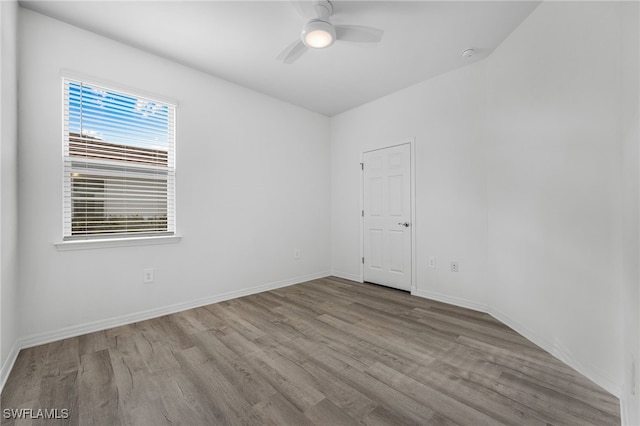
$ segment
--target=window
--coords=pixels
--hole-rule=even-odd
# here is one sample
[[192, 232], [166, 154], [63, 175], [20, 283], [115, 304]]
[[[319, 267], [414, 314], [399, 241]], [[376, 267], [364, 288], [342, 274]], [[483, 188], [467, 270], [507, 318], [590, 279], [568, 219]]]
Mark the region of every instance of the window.
[[97, 85], [64, 78], [64, 217], [63, 236], [65, 241], [74, 240], [117, 237], [175, 235], [175, 105], [118, 91]]

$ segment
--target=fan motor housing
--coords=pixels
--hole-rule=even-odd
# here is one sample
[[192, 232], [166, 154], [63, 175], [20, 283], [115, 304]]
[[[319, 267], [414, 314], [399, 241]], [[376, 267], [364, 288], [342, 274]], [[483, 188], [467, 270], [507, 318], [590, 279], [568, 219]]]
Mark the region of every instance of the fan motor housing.
[[319, 49], [325, 48], [330, 46], [335, 42], [336, 36], [336, 30], [330, 22], [320, 19], [313, 19], [308, 21], [303, 28], [301, 35], [301, 39], [306, 46], [310, 48]]

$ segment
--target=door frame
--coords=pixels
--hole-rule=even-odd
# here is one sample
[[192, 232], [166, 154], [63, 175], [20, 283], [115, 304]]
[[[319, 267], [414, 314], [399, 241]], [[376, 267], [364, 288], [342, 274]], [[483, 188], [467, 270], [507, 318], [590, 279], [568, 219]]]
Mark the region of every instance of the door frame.
[[[361, 165], [364, 163], [364, 154], [367, 153], [408, 144], [410, 145], [410, 181], [411, 187], [410, 191], [411, 205], [410, 209], [411, 237], [411, 288], [410, 295], [417, 295], [417, 276], [416, 233], [416, 208], [415, 197], [416, 193], [415, 176], [416, 172], [415, 167], [415, 137], [411, 137], [394, 144], [366, 150], [361, 152], [360, 157], [360, 161]], [[364, 217], [360, 213], [360, 259], [364, 258]], [[360, 180], [360, 211], [362, 212], [364, 208], [364, 169], [361, 167]], [[364, 265], [360, 260], [360, 282], [364, 282]]]

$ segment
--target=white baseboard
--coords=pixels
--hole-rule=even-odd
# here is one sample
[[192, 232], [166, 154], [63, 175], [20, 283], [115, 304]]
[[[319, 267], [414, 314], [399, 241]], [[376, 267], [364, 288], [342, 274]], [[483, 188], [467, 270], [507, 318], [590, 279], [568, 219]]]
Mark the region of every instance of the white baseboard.
[[508, 315], [493, 307], [490, 307], [486, 312], [502, 323], [506, 325], [533, 343], [550, 353], [553, 354], [553, 345], [550, 341], [514, 320]]
[[13, 343], [14, 344], [7, 358], [3, 364], [0, 370], [0, 393], [1, 393], [7, 380], [12, 369], [16, 361], [21, 348], [19, 346], [19, 340]]
[[415, 295], [425, 298], [469, 309], [485, 313], [487, 312], [487, 305], [473, 301], [456, 297], [445, 295], [438, 293], [421, 289], [417, 289]]
[[362, 282], [362, 278], [358, 275], [353, 274], [339, 271], [335, 270], [331, 270], [331, 275], [336, 277], [345, 279], [357, 282]]
[[501, 311], [482, 303], [455, 297], [444, 295], [429, 291], [418, 289], [416, 295], [422, 297], [481, 312], [487, 313], [514, 330], [524, 337], [543, 349], [600, 386], [613, 395], [621, 399], [622, 389], [620, 385], [599, 369], [580, 361], [562, 342], [557, 339], [552, 342], [529, 329]]
[[519, 323], [508, 315], [490, 306], [487, 313], [514, 330], [535, 344], [551, 354], [595, 383], [603, 388], [608, 392], [620, 399], [622, 394], [622, 387], [601, 370], [591, 365], [586, 364], [573, 354], [557, 337], [553, 342]]
[[0, 370], [0, 392], [1, 392], [14, 365], [20, 350], [35, 346], [81, 335], [150, 319], [190, 309], [262, 292], [276, 289], [312, 280], [330, 276], [330, 272], [320, 272], [276, 282], [268, 283], [245, 289], [234, 291], [186, 302], [171, 305], [140, 312], [105, 319], [45, 332], [28, 335], [17, 339], [7, 359]]
[[561, 341], [557, 340], [554, 343], [554, 349], [551, 353], [559, 359], [593, 381], [594, 382], [618, 398], [620, 400], [623, 394], [622, 386], [614, 381], [605, 373], [600, 369], [594, 366], [580, 361]]
[[329, 276], [329, 272], [320, 272], [276, 282], [268, 283], [248, 288], [207, 297], [144, 311], [96, 321], [45, 332], [28, 335], [18, 339], [17, 346], [22, 349], [102, 330], [142, 321], [186, 310], [245, 296], [275, 289]]
[[[116, 317], [31, 335], [25, 336], [16, 341], [7, 359], [0, 370], [0, 392], [1, 392], [20, 351], [19, 350], [63, 339], [133, 323], [219, 302], [288, 286], [333, 275], [334, 276], [354, 281], [361, 282], [361, 278], [355, 275], [334, 270], [330, 272], [320, 272], [276, 282], [268, 283], [245, 289], [225, 293], [195, 300]], [[428, 291], [418, 289], [416, 295], [422, 297], [490, 314], [495, 318], [590, 379], [609, 392], [619, 398], [622, 394], [621, 386], [598, 369], [580, 362], [560, 341], [551, 342], [520, 324], [504, 313], [485, 304]], [[621, 399], [621, 412], [623, 420], [628, 417], [625, 409], [626, 405]]]

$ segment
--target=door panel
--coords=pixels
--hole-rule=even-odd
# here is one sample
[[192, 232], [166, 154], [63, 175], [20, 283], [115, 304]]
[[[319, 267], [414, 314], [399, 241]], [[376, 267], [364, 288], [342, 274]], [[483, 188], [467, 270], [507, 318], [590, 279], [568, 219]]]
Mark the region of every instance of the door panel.
[[398, 230], [389, 230], [390, 256], [390, 261], [389, 265], [390, 271], [398, 273], [404, 273], [404, 246], [403, 241], [405, 236], [404, 231]]
[[403, 175], [398, 175], [394, 176], [388, 176], [388, 189], [389, 211], [389, 215], [396, 217], [403, 215], [402, 193], [403, 189], [402, 185], [403, 183]]
[[383, 196], [383, 182], [382, 178], [372, 178], [370, 181], [370, 214], [373, 216], [382, 216]]
[[380, 229], [369, 229], [370, 239], [370, 267], [380, 270], [383, 268], [383, 231]]
[[411, 219], [411, 156], [410, 143], [397, 146], [363, 153], [364, 168], [363, 177], [364, 210], [363, 215], [364, 233], [364, 280], [370, 282], [406, 290], [411, 290]]

